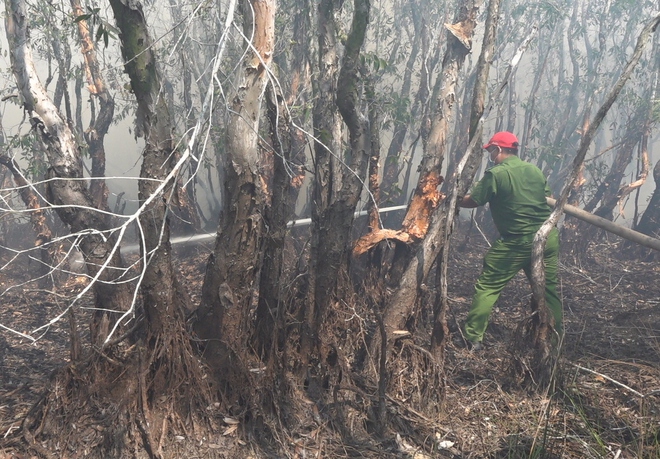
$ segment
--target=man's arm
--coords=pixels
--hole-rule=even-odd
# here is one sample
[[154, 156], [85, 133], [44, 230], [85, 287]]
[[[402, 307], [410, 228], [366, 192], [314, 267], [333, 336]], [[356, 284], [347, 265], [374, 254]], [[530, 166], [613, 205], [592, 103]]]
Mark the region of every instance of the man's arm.
[[479, 206], [479, 204], [472, 199], [470, 195], [466, 195], [460, 200], [459, 205], [460, 207], [467, 208], [475, 208]]

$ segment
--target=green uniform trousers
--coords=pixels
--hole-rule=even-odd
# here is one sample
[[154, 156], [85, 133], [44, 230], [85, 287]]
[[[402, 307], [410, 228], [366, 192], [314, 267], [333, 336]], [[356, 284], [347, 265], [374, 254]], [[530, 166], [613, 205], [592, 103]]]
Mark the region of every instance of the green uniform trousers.
[[[492, 309], [505, 285], [522, 269], [530, 280], [531, 273], [531, 250], [534, 234], [514, 238], [496, 241], [485, 256], [483, 264], [483, 270], [476, 284], [472, 305], [465, 326], [466, 338], [473, 343], [482, 341]], [[548, 237], [544, 254], [545, 273], [546, 277], [545, 294], [546, 303], [554, 318], [556, 331], [561, 334], [562, 327], [562, 305], [557, 290], [557, 276], [559, 241], [558, 229], [553, 228]]]

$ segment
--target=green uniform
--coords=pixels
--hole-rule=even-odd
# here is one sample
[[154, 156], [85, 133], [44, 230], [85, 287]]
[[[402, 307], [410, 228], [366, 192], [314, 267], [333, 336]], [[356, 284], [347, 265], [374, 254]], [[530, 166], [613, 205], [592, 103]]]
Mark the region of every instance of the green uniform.
[[[551, 194], [546, 180], [541, 171], [535, 166], [522, 160], [516, 156], [510, 156], [486, 172], [482, 180], [477, 183], [469, 195], [479, 206], [489, 203], [494, 222], [501, 236], [493, 245], [484, 258], [483, 270], [476, 284], [474, 298], [465, 326], [466, 338], [472, 342], [482, 341], [492, 309], [505, 285], [522, 269], [529, 279], [531, 274], [531, 248], [535, 234], [552, 212], [545, 198]], [[557, 292], [557, 269], [559, 245], [558, 229], [553, 228], [547, 240], [544, 256], [546, 283], [546, 303], [554, 317], [556, 329], [561, 333], [562, 313], [562, 304]]]

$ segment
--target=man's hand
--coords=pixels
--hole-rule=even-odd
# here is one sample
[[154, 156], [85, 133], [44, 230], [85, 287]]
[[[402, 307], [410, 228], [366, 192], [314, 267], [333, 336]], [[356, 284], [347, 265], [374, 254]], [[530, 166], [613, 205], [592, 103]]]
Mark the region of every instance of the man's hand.
[[460, 207], [467, 208], [475, 208], [479, 206], [471, 197], [470, 195], [467, 195], [460, 199], [458, 203]]

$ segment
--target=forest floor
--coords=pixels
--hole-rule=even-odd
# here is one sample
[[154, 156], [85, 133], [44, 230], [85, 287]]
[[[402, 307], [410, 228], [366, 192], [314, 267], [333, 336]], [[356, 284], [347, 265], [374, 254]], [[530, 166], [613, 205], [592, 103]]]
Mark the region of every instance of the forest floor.
[[[453, 458], [660, 458], [660, 263], [619, 259], [616, 240], [591, 245], [581, 264], [563, 254], [560, 269], [561, 293], [564, 301], [566, 334], [557, 368], [561, 383], [553, 393], [522, 387], [511, 374], [512, 341], [518, 325], [528, 314], [530, 290], [524, 275], [520, 274], [507, 286], [494, 310], [485, 340], [486, 349], [475, 354], [466, 348], [460, 330], [469, 308], [474, 283], [480, 271], [482, 257], [488, 248], [485, 239], [472, 235], [468, 243], [460, 234], [456, 236], [449, 269], [450, 325], [452, 340], [446, 352], [444, 406], [438, 419], [429, 419], [425, 431], [434, 432], [423, 445], [393, 427], [389, 432], [396, 447], [387, 452], [369, 447], [361, 451], [354, 447], [342, 457]], [[37, 332], [38, 340], [33, 342], [15, 332], [32, 332], [65, 311], [71, 297], [81, 291], [84, 281], [74, 277], [54, 296], [21, 283], [31, 276], [30, 271], [0, 271], [0, 291], [6, 291], [0, 301], [0, 438], [10, 436], [49, 384], [49, 375], [57, 368], [68, 363], [68, 316]], [[208, 439], [204, 454], [187, 454], [187, 457], [259, 457], [250, 446], [250, 439], [229, 425], [214, 441]], [[196, 256], [187, 256], [179, 264], [193, 296], [198, 295], [205, 264], [205, 250], [198, 250]], [[340, 457], [323, 453], [323, 439], [314, 438], [314, 447], [305, 448], [306, 437], [294, 457]], [[16, 456], [0, 447], [0, 459], [31, 456]], [[216, 449], [231, 446], [231, 452], [223, 454]], [[7, 285], [18, 285], [7, 292]]]

